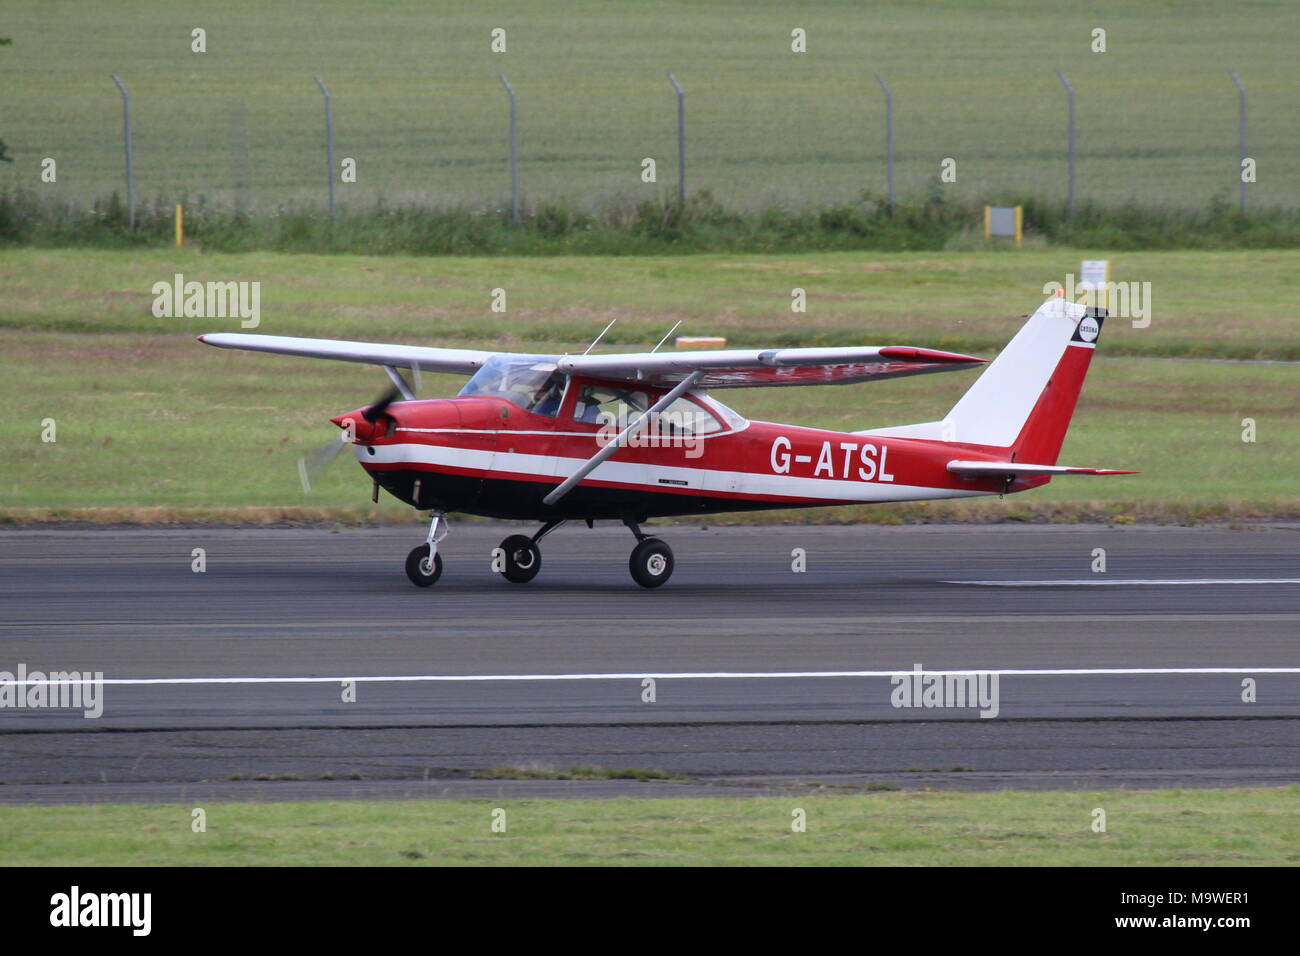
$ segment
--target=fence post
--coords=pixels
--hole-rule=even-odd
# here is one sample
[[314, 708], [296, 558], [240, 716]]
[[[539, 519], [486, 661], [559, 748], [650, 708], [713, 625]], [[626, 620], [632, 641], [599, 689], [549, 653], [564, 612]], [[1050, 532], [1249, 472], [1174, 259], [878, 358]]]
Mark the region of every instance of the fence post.
[[123, 100], [123, 113], [128, 213], [129, 228], [133, 230], [135, 226], [134, 186], [133, 171], [132, 136], [130, 116], [130, 100], [127, 88], [117, 75], [111, 73], [111, 77], [121, 93]]
[[332, 101], [331, 94], [318, 74], [315, 80], [324, 97], [326, 128], [328, 201], [331, 222], [332, 226], [336, 221], [334, 150], [332, 110]]
[[1067, 200], [1067, 216], [1072, 217], [1075, 208], [1076, 172], [1076, 130], [1075, 93], [1074, 89], [1063, 72], [1058, 70], [1057, 74], [1065, 88], [1067, 94], [1068, 114], [1068, 177]]
[[1239, 108], [1239, 162], [1238, 175], [1241, 179], [1240, 188], [1240, 211], [1244, 217], [1247, 210], [1247, 183], [1243, 175], [1245, 161], [1247, 157], [1247, 101], [1245, 88], [1239, 79], [1236, 71], [1228, 70], [1229, 75], [1238, 90]]
[[678, 193], [679, 203], [684, 205], [686, 200], [686, 155], [684, 113], [684, 90], [671, 72], [667, 75], [676, 92], [678, 109], [678, 138], [679, 172]]
[[515, 92], [505, 75], [500, 75], [500, 79], [508, 94], [510, 101], [510, 154], [511, 174], [512, 220], [516, 226], [520, 221], [520, 210], [518, 188], [517, 114], [517, 104]]
[[894, 168], [893, 121], [892, 92], [889, 86], [879, 73], [874, 73], [875, 78], [884, 92], [886, 108], [886, 142], [887, 164], [887, 185], [888, 203], [892, 209], [896, 202]]

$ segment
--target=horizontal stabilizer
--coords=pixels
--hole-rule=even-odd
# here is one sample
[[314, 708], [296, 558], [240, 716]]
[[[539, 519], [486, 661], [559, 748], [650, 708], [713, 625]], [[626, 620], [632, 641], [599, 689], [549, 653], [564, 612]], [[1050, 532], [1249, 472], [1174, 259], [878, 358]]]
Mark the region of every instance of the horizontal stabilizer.
[[1107, 469], [1085, 468], [1057, 465], [1034, 464], [1009, 461], [974, 461], [954, 460], [947, 463], [947, 470], [952, 473], [968, 476], [998, 476], [1018, 474], [1041, 475], [1065, 475], [1069, 474], [1101, 476], [1137, 474], [1139, 472]]

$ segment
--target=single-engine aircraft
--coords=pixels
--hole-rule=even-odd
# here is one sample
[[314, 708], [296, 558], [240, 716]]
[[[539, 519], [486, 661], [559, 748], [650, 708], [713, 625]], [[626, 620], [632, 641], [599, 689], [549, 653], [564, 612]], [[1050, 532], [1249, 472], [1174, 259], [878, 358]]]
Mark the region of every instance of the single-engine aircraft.
[[[443, 563], [437, 547], [447, 533], [449, 512], [541, 522], [535, 535], [509, 535], [494, 554], [494, 567], [511, 583], [529, 582], [541, 568], [540, 540], [566, 521], [621, 520], [637, 538], [628, 564], [635, 582], [650, 589], [665, 584], [674, 569], [673, 553], [665, 541], [644, 534], [639, 526], [650, 518], [751, 510], [1000, 495], [1036, 488], [1058, 475], [1114, 475], [1134, 472], [1057, 465], [1057, 459], [1107, 312], [1057, 297], [1044, 302], [942, 420], [849, 432], [746, 420], [711, 394], [729, 388], [860, 383], [977, 367], [981, 358], [911, 346], [745, 349], [569, 355], [538, 355], [236, 333], [204, 334], [198, 339], [212, 346], [372, 364], [385, 368], [394, 388], [375, 403], [330, 419], [344, 431], [317, 461], [331, 459], [348, 443], [373, 482], [373, 501], [381, 489], [432, 517], [425, 541], [408, 554], [405, 573], [416, 586], [428, 587], [440, 579]], [[417, 400], [402, 369], [470, 375], [456, 398]]]

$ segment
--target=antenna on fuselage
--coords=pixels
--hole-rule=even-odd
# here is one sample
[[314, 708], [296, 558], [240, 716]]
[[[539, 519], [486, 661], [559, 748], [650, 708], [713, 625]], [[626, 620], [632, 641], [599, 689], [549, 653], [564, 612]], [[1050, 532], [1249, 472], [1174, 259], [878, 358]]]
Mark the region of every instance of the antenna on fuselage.
[[665, 335], [651, 351], [652, 354], [658, 351], [658, 350], [676, 330], [681, 325], [683, 320], [679, 320]]
[[615, 323], [618, 319], [616, 318], [609, 323], [587, 348], [582, 355], [588, 354]]

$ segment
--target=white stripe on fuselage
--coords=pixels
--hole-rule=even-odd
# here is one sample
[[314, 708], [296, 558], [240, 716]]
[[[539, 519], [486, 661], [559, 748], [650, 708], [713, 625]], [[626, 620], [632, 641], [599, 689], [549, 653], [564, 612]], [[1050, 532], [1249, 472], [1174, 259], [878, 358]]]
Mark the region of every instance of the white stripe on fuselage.
[[[578, 432], [570, 432], [543, 430], [488, 429], [475, 429], [460, 427], [428, 428], [398, 426], [394, 431], [401, 432], [436, 434], [455, 434], [525, 436], [569, 437], [592, 438], [596, 434], [590, 431]], [[748, 421], [744, 427], [693, 435], [695, 441], [704, 441], [736, 434], [748, 427]]]
[[[635, 485], [651, 490], [697, 490], [756, 496], [771, 496], [861, 502], [901, 501], [986, 496], [996, 492], [935, 488], [866, 481], [854, 481], [732, 471], [610, 460], [597, 467], [586, 480]], [[576, 471], [586, 459], [480, 449], [467, 449], [436, 445], [406, 444], [375, 445], [373, 456], [360, 445], [355, 448], [358, 461], [364, 465], [417, 463], [487, 472], [507, 472], [555, 482]], [[664, 484], [660, 479], [686, 483], [682, 485]]]

